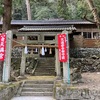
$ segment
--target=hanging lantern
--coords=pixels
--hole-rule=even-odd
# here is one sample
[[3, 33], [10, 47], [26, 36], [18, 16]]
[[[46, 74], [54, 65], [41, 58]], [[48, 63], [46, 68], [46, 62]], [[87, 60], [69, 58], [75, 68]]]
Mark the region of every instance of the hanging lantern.
[[36, 47], [35, 52], [38, 52], [37, 48]]
[[45, 52], [47, 52], [47, 48], [45, 48]]
[[44, 47], [42, 47], [42, 55], [45, 55]]
[[50, 48], [49, 54], [52, 54], [52, 49]]
[[28, 52], [27, 46], [25, 46], [24, 53], [27, 54]]

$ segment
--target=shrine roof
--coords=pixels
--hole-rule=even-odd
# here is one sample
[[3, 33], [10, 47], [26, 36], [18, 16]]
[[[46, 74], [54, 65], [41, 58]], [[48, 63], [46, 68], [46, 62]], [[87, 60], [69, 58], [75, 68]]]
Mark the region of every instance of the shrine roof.
[[63, 30], [68, 30], [68, 31], [72, 30], [76, 30], [76, 28], [72, 25], [53, 25], [51, 26], [25, 26], [22, 28], [18, 30], [21, 31], [46, 31], [44, 30], [48, 31], [52, 30], [56, 31], [60, 30], [58, 31]]
[[[94, 24], [90, 22], [85, 20], [12, 20], [11, 23], [11, 25], [53, 25], [51, 24], [59, 25], [68, 24], [66, 25], [70, 24], [68, 25], [79, 24]], [[0, 22], [0, 26], [2, 23], [3, 22]]]

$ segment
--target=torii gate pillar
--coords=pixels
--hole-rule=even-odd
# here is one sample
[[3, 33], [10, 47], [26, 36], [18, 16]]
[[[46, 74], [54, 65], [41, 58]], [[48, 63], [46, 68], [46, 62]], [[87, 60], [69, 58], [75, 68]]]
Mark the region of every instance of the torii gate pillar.
[[24, 52], [24, 47], [22, 50], [22, 54], [21, 63], [20, 72], [20, 76], [24, 76], [25, 74], [25, 68], [26, 56]]
[[55, 63], [55, 67], [56, 69], [55, 68], [57, 77], [58, 78], [62, 77], [61, 76], [61, 70], [60, 66], [61, 68], [58, 55], [58, 49], [56, 47], [55, 52], [56, 50], [55, 54], [56, 52], [55, 56], [56, 58]]
[[5, 82], [9, 82], [10, 78], [11, 62], [11, 58], [12, 44], [12, 31], [10, 30], [6, 32], [6, 54], [3, 68], [3, 74], [2, 81]]

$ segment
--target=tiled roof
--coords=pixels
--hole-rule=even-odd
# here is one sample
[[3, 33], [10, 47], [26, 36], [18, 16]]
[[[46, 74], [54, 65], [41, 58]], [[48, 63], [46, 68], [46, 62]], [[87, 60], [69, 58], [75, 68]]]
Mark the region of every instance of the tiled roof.
[[[50, 25], [54, 24], [56, 25], [63, 24], [71, 25], [74, 24], [94, 24], [88, 21], [82, 20], [12, 20], [11, 23], [13, 25], [48, 25], [52, 24]], [[3, 22], [0, 22], [0, 26], [2, 23]]]
[[47, 31], [52, 30], [56, 30], [54, 31], [59, 30], [76, 30], [76, 28], [71, 25], [53, 25], [51, 26], [25, 26], [22, 28], [18, 30], [21, 31], [42, 31], [40, 30], [45, 31], [46, 30]]

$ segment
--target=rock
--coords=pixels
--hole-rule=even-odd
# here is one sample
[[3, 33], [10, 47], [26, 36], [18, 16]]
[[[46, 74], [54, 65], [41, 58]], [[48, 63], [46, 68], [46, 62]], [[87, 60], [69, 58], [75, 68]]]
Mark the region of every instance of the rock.
[[95, 55], [94, 56], [93, 54], [91, 58], [95, 59], [99, 59], [99, 57]]
[[17, 81], [17, 78], [12, 76], [10, 77], [10, 81]]
[[17, 77], [19, 76], [19, 70], [13, 70], [15, 71], [11, 71], [11, 76], [10, 81], [18, 81]]
[[27, 77], [25, 76], [18, 76], [17, 79], [20, 80], [27, 79]]
[[72, 83], [73, 81], [78, 83], [79, 82], [81, 81], [82, 77], [81, 73], [81, 69], [79, 68], [74, 68], [71, 74], [71, 77]]

